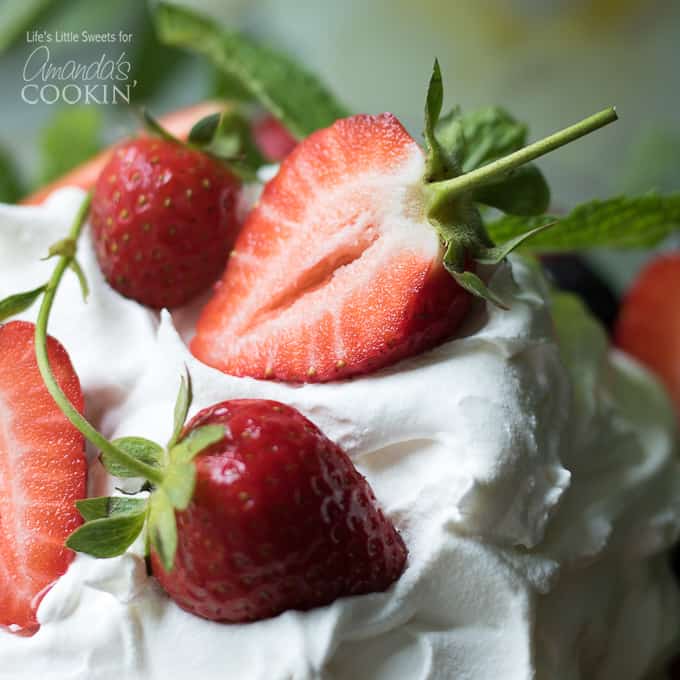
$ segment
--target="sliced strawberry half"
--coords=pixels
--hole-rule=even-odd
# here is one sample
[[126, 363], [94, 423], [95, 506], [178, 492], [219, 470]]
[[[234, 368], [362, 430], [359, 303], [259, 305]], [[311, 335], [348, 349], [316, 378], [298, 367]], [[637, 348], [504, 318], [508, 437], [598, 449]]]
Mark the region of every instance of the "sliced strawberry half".
[[[49, 588], [66, 570], [75, 554], [63, 545], [67, 537], [82, 522], [74, 503], [86, 494], [87, 469], [83, 438], [62, 413], [46, 389], [37, 366], [34, 349], [34, 325], [26, 322], [12, 322], [0, 327], [0, 625], [24, 634], [31, 634], [38, 629], [36, 614], [39, 603]], [[76, 408], [82, 410], [83, 403], [79, 380], [63, 347], [54, 338], [48, 338], [48, 354], [52, 368], [59, 385]]]
[[664, 383], [675, 403], [677, 412], [680, 417], [680, 306], [677, 299], [677, 292], [680, 288], [680, 251], [656, 258], [644, 269], [624, 299], [615, 330], [615, 343], [655, 372]]
[[452, 335], [470, 304], [470, 297], [443, 268], [440, 239], [427, 220], [422, 190], [426, 155], [392, 114], [356, 115], [309, 136], [283, 161], [279, 173], [268, 185], [241, 232], [221, 282], [199, 321], [191, 349], [200, 360], [230, 374], [292, 381], [324, 381], [366, 373], [423, 350]]

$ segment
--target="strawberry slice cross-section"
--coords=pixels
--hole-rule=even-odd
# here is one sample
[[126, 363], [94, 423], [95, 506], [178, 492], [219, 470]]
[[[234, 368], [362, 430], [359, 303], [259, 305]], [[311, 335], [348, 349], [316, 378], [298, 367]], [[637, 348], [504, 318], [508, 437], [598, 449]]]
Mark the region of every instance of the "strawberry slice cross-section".
[[[87, 470], [83, 438], [62, 413], [48, 392], [40, 375], [35, 357], [33, 324], [17, 321], [0, 326], [0, 626], [25, 635], [33, 634], [39, 628], [36, 616], [39, 603], [49, 588], [66, 570], [75, 555], [63, 545], [67, 537], [82, 521], [74, 503], [86, 494]], [[48, 356], [58, 384], [75, 407], [82, 411], [83, 401], [79, 380], [63, 347], [54, 338], [48, 338]]]
[[284, 161], [277, 176], [268, 183], [259, 202], [244, 225], [222, 280], [198, 323], [191, 351], [202, 361], [230, 374], [290, 381], [325, 381], [368, 373], [437, 344], [454, 332], [469, 306], [470, 297], [443, 268], [440, 240], [427, 221], [422, 190], [426, 155], [392, 114], [359, 115], [343, 119], [305, 139]]

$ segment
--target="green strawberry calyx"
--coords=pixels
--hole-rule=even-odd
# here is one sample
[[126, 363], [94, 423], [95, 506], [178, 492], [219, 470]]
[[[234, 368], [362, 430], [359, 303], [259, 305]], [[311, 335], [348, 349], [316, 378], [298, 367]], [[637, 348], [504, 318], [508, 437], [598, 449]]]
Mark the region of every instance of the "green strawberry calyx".
[[244, 181], [256, 181], [258, 169], [267, 163], [254, 141], [249, 120], [233, 105], [218, 113], [209, 114], [197, 121], [191, 129], [186, 142], [181, 141], [164, 128], [151, 114], [146, 108], [141, 111], [142, 122], [147, 132], [166, 141], [198, 151], [210, 156], [225, 166]]
[[[152, 546], [166, 571], [172, 570], [177, 546], [176, 512], [186, 510], [192, 500], [196, 478], [195, 456], [225, 437], [225, 428], [221, 425], [205, 425], [183, 434], [183, 429], [191, 402], [191, 382], [188, 372], [182, 377], [174, 411], [174, 425], [172, 437], [165, 447], [145, 438], [131, 436], [113, 440], [107, 448], [101, 452], [100, 461], [112, 476], [122, 478], [139, 477], [139, 462], [155, 470], [153, 475], [148, 475], [140, 491], [149, 491], [148, 497], [100, 497], [84, 499], [75, 503], [86, 522], [70, 535], [66, 542], [67, 547], [100, 558], [117, 556], [125, 552], [147, 526], [147, 553]], [[130, 466], [130, 459], [137, 463]]]
[[[443, 87], [440, 66], [435, 60], [426, 98], [424, 134], [427, 152], [424, 189], [427, 218], [439, 236], [443, 247], [443, 265], [460, 286], [477, 296], [507, 310], [507, 304], [489, 289], [478, 275], [467, 268], [472, 262], [484, 265], [498, 264], [512, 251], [529, 239], [554, 225], [556, 221], [547, 221], [496, 246], [484, 226], [478, 203], [500, 208], [515, 214], [533, 215], [544, 213], [550, 196], [545, 180], [536, 168], [527, 164], [539, 157], [617, 120], [615, 108], [608, 108], [537, 142], [518, 148], [496, 158], [486, 150], [479, 154], [484, 144], [493, 145], [491, 136], [473, 147], [479, 157], [480, 165], [464, 172], [462, 167], [466, 159], [466, 124], [456, 109], [442, 119]], [[509, 127], [512, 119], [496, 123], [501, 129]]]

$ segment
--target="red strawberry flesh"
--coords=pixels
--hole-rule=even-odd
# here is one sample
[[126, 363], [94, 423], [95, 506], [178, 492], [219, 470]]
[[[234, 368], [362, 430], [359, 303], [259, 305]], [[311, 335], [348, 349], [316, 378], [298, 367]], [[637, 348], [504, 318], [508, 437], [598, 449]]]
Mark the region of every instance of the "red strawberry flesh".
[[197, 481], [194, 496], [187, 510], [177, 513], [179, 543], [173, 570], [165, 573], [156, 554], [152, 554], [153, 569], [162, 586], [182, 608], [209, 619], [241, 623], [271, 617], [289, 609], [305, 610], [327, 604], [339, 597], [386, 590], [400, 575], [405, 565], [406, 551], [402, 539], [378, 506], [369, 485], [347, 456], [296, 410], [274, 401], [244, 399], [224, 402], [201, 411], [188, 425], [186, 431], [207, 424], [225, 424], [227, 432], [226, 438], [197, 456]]
[[366, 373], [438, 344], [454, 332], [468, 308], [470, 298], [442, 268], [439, 238], [427, 221], [422, 193], [425, 155], [393, 115], [359, 115], [341, 121], [308, 137], [286, 158], [244, 225], [221, 281], [200, 319], [191, 351], [204, 362], [234, 375], [295, 381], [325, 381]]
[[[34, 352], [34, 325], [23, 322], [12, 322], [0, 327], [0, 625], [24, 634], [34, 633], [38, 627], [36, 613], [40, 601], [49, 588], [66, 570], [75, 555], [63, 545], [69, 534], [82, 523], [74, 502], [86, 495], [87, 466], [84, 451], [84, 439], [62, 413], [48, 392], [39, 373]], [[80, 384], [65, 350], [56, 340], [48, 338], [48, 354], [57, 382], [75, 407], [82, 411], [83, 404]]]

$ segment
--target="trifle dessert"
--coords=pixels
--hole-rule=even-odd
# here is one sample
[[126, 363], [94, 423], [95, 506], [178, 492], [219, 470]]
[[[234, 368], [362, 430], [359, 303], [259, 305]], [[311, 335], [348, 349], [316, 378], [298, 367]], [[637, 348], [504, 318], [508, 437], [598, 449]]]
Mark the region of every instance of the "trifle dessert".
[[[200, 120], [184, 143], [150, 119], [157, 136], [126, 141], [108, 156], [91, 191], [74, 186], [53, 191], [40, 206], [1, 206], [0, 253], [0, 472], [0, 626], [0, 678], [245, 678], [249, 679], [630, 678], [662, 677], [680, 632], [680, 597], [666, 554], [680, 531], [680, 483], [676, 416], [663, 385], [633, 359], [611, 346], [605, 333], [577, 299], [552, 289], [536, 260], [509, 251], [524, 244], [568, 247], [585, 234], [545, 217], [547, 186], [539, 170], [523, 163], [612, 119], [610, 112], [527, 147], [515, 121], [499, 111], [442, 117], [441, 75], [436, 64], [427, 95], [424, 149], [391, 114], [346, 116], [304, 137], [276, 168], [261, 165], [267, 150], [230, 111]], [[575, 215], [595, 239], [598, 206]], [[492, 206], [510, 216], [493, 218]]]

